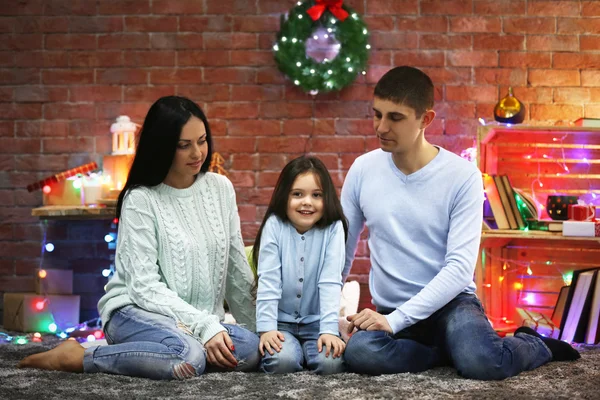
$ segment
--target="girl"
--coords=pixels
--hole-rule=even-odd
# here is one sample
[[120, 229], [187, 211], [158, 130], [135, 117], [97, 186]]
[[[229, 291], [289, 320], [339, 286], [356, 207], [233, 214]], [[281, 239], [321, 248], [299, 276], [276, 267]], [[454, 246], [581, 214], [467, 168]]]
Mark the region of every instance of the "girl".
[[120, 219], [116, 255], [116, 271], [98, 305], [106, 338], [110, 345], [84, 349], [75, 341], [66, 341], [50, 351], [27, 357], [18, 366], [87, 373], [100, 372], [158, 379], [184, 379], [201, 375], [206, 369], [219, 370], [255, 371], [259, 364], [258, 336], [241, 326], [222, 324], [224, 297], [237, 320], [253, 330], [255, 323], [255, 311], [251, 294], [254, 279], [245, 255], [233, 186], [224, 176], [207, 172], [212, 154], [211, 133], [207, 119], [197, 104], [186, 98], [170, 96], [161, 98], [152, 105], [143, 124], [136, 153], [126, 184], [119, 197], [116, 216]]
[[259, 349], [262, 357], [260, 368], [265, 373], [285, 373], [301, 371], [305, 364], [308, 369], [320, 374], [332, 374], [344, 371], [343, 353], [345, 344], [339, 336], [338, 319], [345, 253], [346, 221], [332, 180], [324, 164], [317, 158], [304, 156], [293, 160], [284, 167], [279, 178], [253, 248], [253, 261], [258, 267], [257, 330], [260, 334]]

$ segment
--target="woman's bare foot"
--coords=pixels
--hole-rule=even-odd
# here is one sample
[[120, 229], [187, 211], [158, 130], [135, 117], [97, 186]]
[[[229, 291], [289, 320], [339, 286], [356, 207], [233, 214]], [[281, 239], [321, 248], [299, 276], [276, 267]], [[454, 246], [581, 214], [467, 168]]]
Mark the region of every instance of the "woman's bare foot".
[[29, 356], [20, 361], [17, 368], [34, 368], [50, 370], [73, 372], [83, 372], [84, 349], [78, 342], [71, 340], [67, 340], [51, 350]]

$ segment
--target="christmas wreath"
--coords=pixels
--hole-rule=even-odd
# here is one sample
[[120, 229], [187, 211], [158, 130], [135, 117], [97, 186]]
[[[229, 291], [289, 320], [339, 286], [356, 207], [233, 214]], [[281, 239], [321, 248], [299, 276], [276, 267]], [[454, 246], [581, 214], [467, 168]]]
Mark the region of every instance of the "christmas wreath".
[[[287, 18], [281, 17], [281, 26], [277, 36], [277, 41], [273, 47], [275, 59], [280, 70], [291, 79], [294, 84], [315, 95], [320, 90], [324, 92], [339, 90], [348, 85], [353, 81], [358, 73], [366, 74], [365, 68], [367, 63], [370, 46], [368, 42], [369, 35], [366, 25], [356, 12], [351, 8], [342, 4], [342, 0], [317, 0], [313, 1], [300, 2], [289, 11]], [[316, 40], [328, 36], [334, 37], [337, 42], [337, 55], [332, 59], [325, 58], [320, 62], [308, 56], [306, 44], [312, 39]], [[325, 33], [319, 37], [316, 30], [320, 30]]]

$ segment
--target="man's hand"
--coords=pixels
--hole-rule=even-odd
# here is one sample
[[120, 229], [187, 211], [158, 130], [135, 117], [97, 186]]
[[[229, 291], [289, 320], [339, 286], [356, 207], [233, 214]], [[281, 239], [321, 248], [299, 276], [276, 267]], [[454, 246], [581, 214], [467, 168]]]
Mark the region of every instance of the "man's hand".
[[265, 356], [264, 350], [266, 349], [270, 355], [274, 354], [274, 350], [280, 353], [282, 346], [281, 342], [285, 341], [284, 335], [280, 332], [276, 330], [271, 331], [265, 332], [260, 334], [259, 350], [262, 356]]
[[320, 334], [317, 344], [319, 353], [321, 352], [324, 345], [326, 350], [325, 356], [328, 357], [331, 353], [333, 358], [341, 357], [345, 349], [346, 345], [344, 341], [340, 338], [334, 335], [330, 334]]
[[389, 333], [393, 333], [392, 329], [389, 324], [386, 318], [382, 315], [370, 309], [364, 309], [357, 314], [352, 315], [347, 317], [347, 320], [351, 322], [348, 327], [348, 333], [350, 333], [354, 330], [355, 326], [357, 329], [371, 331], [384, 331]]
[[226, 331], [222, 331], [217, 334], [207, 341], [204, 346], [207, 352], [207, 357], [209, 364], [223, 368], [235, 368], [238, 364], [238, 363], [232, 352], [234, 348], [233, 342]]

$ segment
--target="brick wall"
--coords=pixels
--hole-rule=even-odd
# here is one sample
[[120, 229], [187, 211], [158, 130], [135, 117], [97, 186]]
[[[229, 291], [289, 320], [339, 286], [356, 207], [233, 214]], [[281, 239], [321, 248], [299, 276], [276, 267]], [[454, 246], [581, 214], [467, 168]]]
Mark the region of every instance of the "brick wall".
[[[494, 104], [513, 85], [517, 97], [526, 103], [528, 121], [538, 124], [564, 123], [583, 116], [600, 118], [600, 1], [472, 0], [347, 0], [365, 19], [371, 31], [372, 52], [367, 75], [340, 93], [312, 96], [299, 92], [277, 71], [270, 51], [281, 13], [296, 3], [292, 0], [3, 0], [0, 6], [0, 292], [33, 290], [33, 273], [39, 263], [41, 232], [39, 221], [30, 216], [30, 208], [41, 205], [41, 192], [27, 193], [24, 186], [48, 174], [102, 158], [111, 148], [109, 125], [119, 114], [127, 114], [140, 123], [150, 104], [161, 95], [176, 94], [188, 96], [201, 104], [211, 121], [217, 150], [227, 158], [226, 166], [237, 189], [245, 240], [251, 241], [280, 169], [290, 158], [307, 150], [317, 154], [326, 162], [339, 186], [354, 157], [376, 147], [369, 118], [373, 83], [390, 67], [405, 64], [421, 67], [435, 81], [438, 118], [428, 132], [429, 140], [457, 152], [473, 144], [477, 117], [491, 117]], [[98, 274], [107, 264], [102, 222], [49, 222], [49, 228], [60, 233], [65, 247], [53, 262], [76, 270], [76, 285], [87, 285], [101, 293], [101, 282], [84, 274]], [[365, 284], [368, 262], [359, 258], [353, 272]], [[93, 232], [76, 244], [71, 230]], [[359, 256], [367, 255], [365, 243], [360, 243]], [[92, 306], [99, 293], [88, 295]]]

